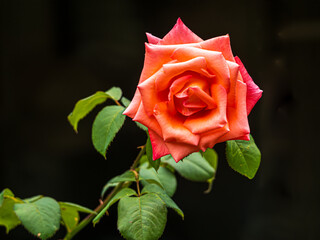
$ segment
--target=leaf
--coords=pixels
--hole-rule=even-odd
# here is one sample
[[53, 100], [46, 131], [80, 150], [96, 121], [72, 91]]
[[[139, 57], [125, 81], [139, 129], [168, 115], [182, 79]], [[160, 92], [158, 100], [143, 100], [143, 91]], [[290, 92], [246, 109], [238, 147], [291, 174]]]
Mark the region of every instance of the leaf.
[[61, 211], [61, 217], [65, 227], [66, 227], [68, 233], [70, 232], [77, 226], [80, 219], [79, 213], [76, 209], [72, 208], [69, 208], [64, 206], [60, 203], [59, 202]]
[[28, 231], [41, 239], [45, 239], [49, 238], [54, 235], [55, 232], [59, 229], [61, 216], [60, 207], [57, 201], [48, 197], [44, 197], [32, 203], [18, 203], [14, 205], [14, 210], [23, 225]]
[[71, 232], [78, 224], [80, 218], [79, 213], [80, 212], [82, 212], [91, 214], [95, 214], [97, 213], [85, 207], [81, 206], [77, 204], [66, 202], [59, 202], [61, 213], [61, 217], [64, 224], [68, 232]]
[[159, 239], [162, 234], [164, 230], [167, 218], [167, 210], [166, 206], [161, 198], [157, 195], [153, 193], [149, 193], [138, 197], [123, 197], [120, 201], [118, 205], [118, 228], [123, 237], [127, 239], [138, 240], [152, 240]]
[[119, 131], [123, 124], [126, 116], [122, 114], [125, 109], [121, 106], [107, 106], [100, 111], [96, 117], [93, 124], [92, 131], [92, 138], [93, 144], [96, 150], [102, 155], [106, 158], [106, 152], [108, 147], [114, 138], [117, 132]]
[[101, 198], [103, 198], [103, 197], [109, 188], [110, 188], [114, 187], [118, 185], [118, 183], [108, 183], [106, 184], [105, 184], [101, 192]]
[[216, 173], [218, 165], [218, 155], [215, 150], [209, 148], [208, 147], [206, 151], [202, 153], [202, 155], [209, 163], [213, 168], [215, 171], [213, 177], [207, 180], [208, 184], [208, 188], [204, 193], [208, 194], [209, 193], [210, 193], [212, 189], [212, 185], [215, 178]]
[[165, 190], [168, 195], [172, 197], [175, 192], [177, 187], [177, 181], [175, 176], [171, 171], [164, 167], [160, 167], [157, 173], [153, 168], [148, 168], [147, 169], [146, 164], [144, 164], [140, 166], [140, 170], [139, 175], [140, 175], [142, 179], [142, 183], [145, 187], [147, 184], [151, 184], [154, 183], [158, 185]]
[[40, 195], [38, 195], [36, 196], [24, 199], [23, 200], [23, 201], [28, 203], [36, 201], [42, 198], [44, 196]]
[[99, 91], [94, 94], [86, 98], [79, 100], [76, 104], [72, 112], [69, 114], [68, 119], [70, 123], [73, 127], [76, 132], [77, 132], [78, 122], [82, 119], [99, 104], [100, 104], [106, 101], [109, 96], [109, 95], [104, 92], [100, 91]]
[[148, 161], [150, 166], [153, 167], [157, 172], [160, 166], [161, 160], [159, 159], [153, 160], [153, 156], [152, 147], [150, 139], [149, 135], [146, 143], [146, 153]]
[[236, 171], [250, 179], [254, 177], [259, 167], [261, 158], [261, 154], [259, 150], [254, 141], [253, 137], [250, 134], [250, 141], [240, 140], [233, 140], [227, 141], [226, 148], [226, 155], [229, 166]]
[[171, 171], [165, 167], [160, 167], [158, 171], [158, 176], [163, 187], [167, 194], [171, 197], [173, 196], [176, 190], [177, 186], [177, 180], [175, 174]]
[[[135, 175], [132, 171], [128, 170], [122, 174], [113, 178], [107, 182], [103, 188], [103, 189], [101, 193], [101, 197], [103, 197], [106, 191], [111, 187], [115, 187], [118, 183], [123, 182], [129, 181], [130, 182], [136, 181]], [[141, 178], [139, 175], [139, 180], [141, 180]]]
[[117, 101], [121, 98], [122, 92], [120, 88], [116, 87], [112, 87], [112, 88], [105, 92], [99, 91], [92, 95], [83, 99], [79, 100], [76, 104], [72, 112], [69, 114], [68, 119], [70, 123], [73, 127], [76, 132], [77, 132], [78, 122], [82, 119], [98, 105], [104, 102], [109, 98], [110, 98]]
[[217, 170], [218, 164], [218, 155], [214, 149], [209, 148], [208, 147], [206, 151], [202, 153], [203, 158], [209, 162], [209, 163], [213, 168], [213, 169]]
[[20, 222], [14, 211], [14, 203], [15, 205], [14, 195], [10, 189], [4, 189], [0, 194], [0, 225], [4, 226], [6, 229], [6, 233], [8, 234], [10, 230], [11, 230], [21, 223]]
[[147, 162], [148, 162], [148, 160], [147, 155], [143, 155], [140, 159], [139, 163], [141, 164], [139, 165], [142, 165]]
[[122, 90], [118, 87], [112, 87], [112, 88], [105, 92], [108, 96], [114, 100], [119, 101], [122, 95]]
[[131, 171], [129, 170], [120, 175], [115, 177], [108, 181], [110, 182], [107, 183], [116, 183], [128, 181], [136, 181], [135, 174]]
[[97, 214], [96, 212], [88, 208], [74, 203], [66, 202], [59, 202], [60, 207], [68, 208], [72, 209], [70, 208], [77, 210], [75, 211], [91, 214]]
[[162, 188], [155, 184], [148, 184], [143, 188], [142, 193], [154, 193], [158, 195], [165, 203], [167, 207], [171, 208], [174, 210], [184, 219], [184, 213], [170, 197]]
[[[143, 184], [146, 185], [149, 181], [149, 183], [153, 183], [157, 184], [161, 187], [164, 188], [158, 175], [156, 171], [152, 168], [149, 168], [147, 169], [144, 164], [140, 169], [139, 171], [139, 175], [141, 178]], [[143, 181], [144, 180], [146, 181]]]
[[112, 197], [108, 203], [99, 213], [92, 221], [94, 225], [99, 222], [100, 219], [112, 205], [122, 198], [128, 196], [136, 195], [137, 194], [133, 189], [129, 188], [123, 188], [116, 194]]
[[131, 102], [131, 101], [124, 97], [121, 98], [121, 103], [127, 108]]
[[204, 182], [210, 179], [214, 176], [215, 172], [215, 170], [209, 163], [199, 152], [195, 152], [184, 158], [184, 159], [177, 163], [174, 160], [171, 156], [172, 155], [168, 155], [162, 158], [162, 161], [167, 163], [171, 166], [183, 177], [189, 180], [193, 181]]

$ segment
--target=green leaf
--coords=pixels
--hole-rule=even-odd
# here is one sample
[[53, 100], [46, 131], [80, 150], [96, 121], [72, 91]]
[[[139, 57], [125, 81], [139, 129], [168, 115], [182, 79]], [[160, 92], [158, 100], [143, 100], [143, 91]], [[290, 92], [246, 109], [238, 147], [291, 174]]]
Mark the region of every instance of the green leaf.
[[171, 156], [172, 155], [168, 155], [162, 158], [162, 161], [167, 163], [171, 166], [183, 177], [189, 180], [194, 181], [204, 182], [214, 177], [215, 171], [215, 170], [203, 156], [199, 152], [195, 152], [184, 158], [184, 159], [177, 163], [174, 160]]
[[112, 88], [105, 92], [108, 96], [114, 100], [119, 101], [122, 95], [122, 90], [118, 87], [112, 87]]
[[76, 132], [77, 132], [78, 122], [82, 119], [98, 105], [104, 102], [109, 98], [110, 98], [117, 101], [121, 98], [122, 92], [120, 88], [116, 87], [112, 87], [112, 88], [105, 92], [99, 91], [92, 95], [83, 99], [79, 100], [76, 104], [72, 112], [69, 114], [68, 119], [70, 123], [73, 127]]
[[207, 180], [208, 184], [208, 188], [204, 193], [208, 194], [209, 193], [210, 193], [212, 189], [212, 185], [215, 178], [216, 173], [218, 165], [218, 155], [215, 150], [209, 148], [204, 152], [203, 151], [202, 155], [209, 163], [213, 168], [215, 171], [213, 177]]
[[112, 197], [108, 203], [99, 213], [92, 221], [94, 225], [99, 222], [100, 219], [112, 205], [122, 198], [128, 196], [136, 195], [136, 193], [133, 189], [129, 188], [123, 188], [116, 194]]
[[229, 166], [236, 171], [250, 179], [254, 177], [259, 167], [261, 158], [261, 154], [259, 150], [254, 141], [253, 137], [250, 134], [250, 141], [239, 140], [235, 140], [227, 141], [226, 148], [226, 155]]
[[171, 171], [164, 167], [160, 167], [157, 173], [153, 168], [146, 168], [147, 164], [144, 164], [140, 166], [140, 170], [139, 174], [141, 177], [142, 181], [141, 181], [144, 186], [148, 184], [150, 184], [154, 183], [158, 185], [165, 190], [168, 195], [172, 197], [175, 192], [177, 187], [177, 181], [175, 175]]
[[118, 183], [108, 183], [106, 184], [105, 184], [101, 192], [101, 198], [103, 198], [103, 197], [109, 188], [110, 188], [114, 187], [118, 185]]
[[164, 188], [164, 189], [169, 196], [172, 197], [174, 194], [176, 190], [177, 186], [177, 180], [175, 174], [171, 171], [165, 167], [160, 167], [157, 173], [161, 183]]
[[59, 203], [60, 205], [61, 213], [61, 217], [65, 227], [66, 227], [68, 233], [69, 233], [77, 226], [80, 219], [79, 213], [76, 209], [72, 208], [69, 208], [62, 205], [64, 204]]
[[80, 212], [82, 212], [91, 214], [95, 214], [97, 213], [85, 207], [81, 206], [77, 204], [66, 202], [59, 202], [61, 213], [61, 217], [64, 224], [68, 232], [71, 232], [78, 224], [80, 218], [79, 213]]
[[209, 148], [208, 147], [206, 151], [202, 153], [202, 156], [205, 157], [203, 158], [209, 162], [209, 163], [213, 168], [213, 169], [217, 170], [218, 164], [218, 155], [214, 149]]
[[8, 234], [10, 230], [11, 230], [21, 223], [20, 222], [14, 211], [14, 203], [15, 205], [14, 195], [10, 189], [4, 189], [0, 194], [0, 226], [4, 226], [6, 229], [6, 233]]
[[114, 138], [117, 132], [119, 131], [123, 124], [126, 116], [122, 114], [125, 109], [121, 106], [107, 106], [99, 112], [94, 121], [92, 129], [92, 138], [93, 144], [96, 150], [102, 155], [106, 158], [106, 152], [108, 147]]
[[38, 196], [34, 196], [29, 198], [23, 199], [23, 201], [28, 203], [36, 201], [42, 198], [44, 196], [40, 195], [36, 195]]
[[121, 102], [126, 108], [130, 105], [131, 101], [124, 97], [122, 97], [121, 100]]
[[148, 183], [153, 183], [157, 184], [161, 187], [164, 188], [159, 177], [159, 176], [156, 171], [152, 168], [146, 168], [145, 165], [142, 165], [139, 171], [139, 175], [141, 178], [143, 184], [146, 185]]
[[141, 164], [139, 165], [142, 165], [146, 163], [147, 161], [148, 163], [148, 160], [147, 155], [143, 155], [140, 159], [139, 163]]
[[[123, 182], [129, 181], [130, 182], [136, 181], [135, 175], [132, 171], [128, 170], [122, 174], [113, 178], [107, 182], [103, 188], [101, 193], [101, 197], [103, 197], [106, 191], [111, 187], [115, 187], [118, 183]], [[140, 175], [138, 180], [142, 180], [141, 179]]]
[[68, 119], [70, 123], [73, 127], [76, 132], [77, 132], [78, 122], [82, 119], [99, 104], [100, 104], [106, 101], [109, 96], [109, 95], [104, 92], [100, 91], [99, 91], [94, 94], [86, 98], [79, 100], [76, 104], [72, 112], [69, 114]]
[[91, 214], [97, 214], [96, 212], [88, 208], [74, 203], [66, 202], [59, 202], [60, 207], [68, 208], [71, 209], [71, 208], [79, 212], [81, 212]]
[[148, 137], [146, 144], [146, 153], [148, 161], [150, 166], [153, 167], [157, 172], [160, 166], [161, 160], [159, 159], [153, 160], [153, 154], [151, 142], [150, 137]]
[[108, 181], [110, 182], [107, 183], [116, 183], [128, 181], [136, 181], [135, 174], [131, 171], [129, 170], [120, 175], [115, 177]]
[[149, 193], [138, 197], [123, 197], [120, 201], [118, 205], [118, 228], [123, 237], [127, 239], [138, 240], [152, 240], [159, 239], [162, 234], [164, 230], [167, 218], [167, 210], [166, 206], [161, 198], [157, 195], [153, 193]]
[[44, 197], [32, 203], [18, 203], [14, 205], [14, 210], [23, 225], [28, 231], [41, 239], [47, 239], [54, 235], [57, 230], [59, 229], [61, 216], [60, 207], [57, 201], [48, 197]]
[[147, 193], [154, 193], [158, 195], [165, 203], [167, 207], [171, 208], [177, 212], [182, 218], [184, 218], [184, 214], [183, 212], [177, 205], [162, 188], [155, 184], [149, 184], [145, 186], [142, 191], [142, 194]]

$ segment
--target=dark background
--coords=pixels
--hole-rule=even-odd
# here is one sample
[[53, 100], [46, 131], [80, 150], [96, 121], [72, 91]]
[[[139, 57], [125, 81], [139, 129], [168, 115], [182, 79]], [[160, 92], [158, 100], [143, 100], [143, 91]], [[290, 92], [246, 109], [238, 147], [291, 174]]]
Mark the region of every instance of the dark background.
[[[19, 197], [24, 198], [40, 194], [53, 197], [57, 200], [75, 202], [91, 208], [97, 205], [101, 188], [107, 180], [127, 169], [138, 152], [136, 146], [144, 144], [145, 135], [128, 119], [109, 149], [106, 161], [95, 151], [91, 143], [91, 125], [100, 107], [79, 123], [79, 133], [75, 134], [66, 119], [76, 101], [100, 90], [106, 90], [113, 86], [122, 87], [125, 97], [132, 98], [143, 65], [145, 32], [150, 32], [162, 38], [173, 26], [180, 16], [185, 24], [203, 39], [229, 33], [234, 54], [240, 57], [254, 80], [264, 91], [263, 96], [249, 116], [252, 133], [262, 153], [262, 163], [254, 180], [249, 180], [229, 168], [224, 157], [224, 143], [216, 146], [220, 158], [218, 171], [212, 192], [208, 195], [203, 194], [206, 184], [190, 182], [180, 178], [177, 193], [173, 198], [186, 214], [184, 221], [169, 209], [168, 222], [162, 239], [282, 239], [320, 239], [320, 183], [319, 132], [319, 84], [320, 30], [319, 1], [278, 0], [270, 1], [122, 1], [75, 1], [67, 0], [45, 1], [1, 1], [1, 106], [0, 130], [1, 142], [0, 189], [8, 187]], [[74, 239], [121, 239], [116, 226], [116, 207], [110, 209], [110, 217], [105, 217], [95, 228], [88, 226]], [[4, 235], [4, 227], [0, 228], [0, 239], [34, 239], [20, 225], [8, 235]], [[60, 230], [52, 239], [64, 236], [64, 230]]]

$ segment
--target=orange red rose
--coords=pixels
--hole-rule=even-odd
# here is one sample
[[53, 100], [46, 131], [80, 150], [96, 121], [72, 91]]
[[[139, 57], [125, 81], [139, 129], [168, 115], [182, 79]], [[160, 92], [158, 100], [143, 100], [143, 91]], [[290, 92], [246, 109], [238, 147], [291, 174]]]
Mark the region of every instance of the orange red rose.
[[250, 77], [239, 58], [233, 56], [228, 35], [217, 37], [204, 41], [184, 25], [179, 18], [173, 29], [162, 39], [147, 33], [149, 43], [146, 43], [146, 51], [144, 65], [136, 92], [131, 103], [124, 113], [135, 121], [139, 122], [148, 128], [153, 150], [153, 159], [157, 159], [170, 153], [177, 162], [191, 153], [211, 148], [217, 143], [229, 140], [249, 140], [249, 132], [248, 115], [263, 93]]

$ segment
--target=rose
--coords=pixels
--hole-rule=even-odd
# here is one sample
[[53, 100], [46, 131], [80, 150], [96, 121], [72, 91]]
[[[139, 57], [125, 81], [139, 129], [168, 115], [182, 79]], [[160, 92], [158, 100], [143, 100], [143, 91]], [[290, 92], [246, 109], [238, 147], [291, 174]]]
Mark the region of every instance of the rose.
[[154, 160], [168, 154], [172, 155], [176, 162], [193, 152], [202, 151], [212, 147], [217, 143], [229, 140], [249, 140], [250, 131], [247, 117], [253, 107], [262, 95], [262, 91], [255, 84], [247, 72], [239, 58], [233, 56], [228, 35], [217, 37], [204, 41], [196, 35], [179, 20], [169, 33], [162, 40], [147, 33], [148, 43], [146, 43], [146, 52], [144, 64], [137, 90], [131, 103], [124, 113], [135, 121], [139, 122], [147, 127], [152, 145]]

